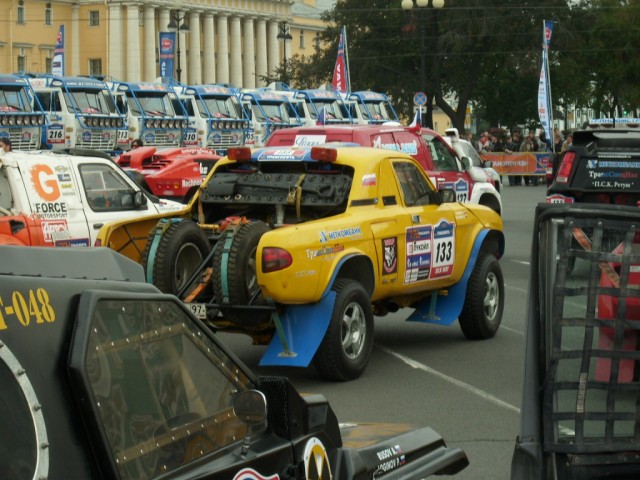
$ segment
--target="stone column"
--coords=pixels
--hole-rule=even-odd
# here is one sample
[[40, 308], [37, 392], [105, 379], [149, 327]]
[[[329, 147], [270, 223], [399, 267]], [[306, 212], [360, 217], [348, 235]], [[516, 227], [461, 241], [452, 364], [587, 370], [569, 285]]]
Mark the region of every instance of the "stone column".
[[157, 77], [156, 68], [156, 46], [158, 42], [158, 36], [156, 32], [155, 13], [155, 7], [150, 5], [144, 5], [144, 81], [153, 81]]
[[276, 69], [280, 63], [280, 55], [279, 42], [277, 37], [278, 33], [278, 21], [270, 21], [268, 24], [268, 72], [270, 76], [275, 77], [275, 73]]
[[122, 13], [120, 4], [109, 4], [109, 15], [108, 24], [109, 28], [108, 49], [108, 72], [114, 80], [124, 80], [124, 70], [123, 66], [124, 56], [124, 45], [122, 27]]
[[126, 65], [127, 69], [126, 74], [126, 80], [129, 82], [140, 82], [140, 47], [139, 24], [139, 8], [138, 4], [127, 4], [127, 32]]
[[[187, 69], [187, 59], [188, 51], [186, 37], [186, 33], [182, 30], [178, 29], [176, 33], [178, 43], [176, 47], [180, 49], [180, 55], [179, 64], [180, 62], [181, 75], [180, 82], [185, 85], [189, 85], [189, 77]], [[184, 20], [178, 21], [178, 27], [183, 24]], [[184, 16], [186, 19], [187, 13], [183, 13]], [[176, 61], [178, 60], [176, 56]], [[177, 56], [177, 50], [176, 53]]]
[[71, 22], [72, 26], [71, 31], [71, 68], [69, 73], [64, 72], [67, 75], [73, 75], [73, 76], [81, 74], [80, 67], [80, 48], [81, 50], [79, 31], [80, 27], [79, 20], [79, 6], [77, 3], [72, 5], [72, 15]]
[[210, 83], [215, 83], [215, 59], [214, 20], [212, 12], [204, 12], [203, 17], [203, 83], [207, 84]]
[[243, 80], [242, 75], [242, 39], [240, 18], [237, 16], [233, 16], [230, 21], [230, 83], [235, 87], [242, 87]]
[[201, 66], [201, 44], [200, 21], [200, 11], [192, 11], [189, 15], [189, 28], [190, 28], [188, 56], [189, 72], [188, 78], [190, 79], [190, 84], [197, 85], [202, 83]]
[[244, 21], [243, 30], [243, 51], [242, 55], [243, 61], [243, 82], [242, 86], [245, 88], [255, 88], [256, 84], [255, 52], [254, 17], [246, 17]]
[[267, 44], [266, 19], [258, 19], [256, 22], [256, 47], [257, 45], [256, 54], [256, 86], [264, 86], [266, 82], [262, 79], [269, 74], [267, 59]]
[[[158, 15], [158, 27], [159, 32], [167, 32], [169, 31], [167, 27], [170, 22], [170, 10], [165, 7], [160, 7]], [[156, 39], [156, 43], [159, 41]]]
[[219, 15], [217, 18], [217, 44], [218, 42], [216, 69], [217, 76], [216, 83], [227, 83], [230, 81], [229, 72], [229, 50], [228, 27], [228, 19], [227, 15]]

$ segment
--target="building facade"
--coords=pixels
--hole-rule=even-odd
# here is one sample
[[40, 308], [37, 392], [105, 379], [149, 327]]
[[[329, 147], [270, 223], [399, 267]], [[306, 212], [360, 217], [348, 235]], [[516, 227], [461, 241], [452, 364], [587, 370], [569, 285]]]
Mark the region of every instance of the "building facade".
[[105, 75], [113, 79], [132, 82], [153, 81], [159, 77], [159, 33], [169, 31], [169, 24], [188, 25], [188, 29], [177, 29], [175, 63], [180, 59], [181, 83], [186, 84], [225, 83], [244, 88], [256, 88], [266, 84], [265, 78], [274, 78], [276, 69], [284, 59], [296, 54], [312, 52], [323, 26], [318, 10], [328, 4], [319, 0], [204, 0], [178, 1], [160, 0], [106, 1], [80, 0], [74, 1], [0, 0], [5, 16], [5, 28], [0, 33], [0, 72], [50, 73], [59, 26], [65, 25], [65, 75]]

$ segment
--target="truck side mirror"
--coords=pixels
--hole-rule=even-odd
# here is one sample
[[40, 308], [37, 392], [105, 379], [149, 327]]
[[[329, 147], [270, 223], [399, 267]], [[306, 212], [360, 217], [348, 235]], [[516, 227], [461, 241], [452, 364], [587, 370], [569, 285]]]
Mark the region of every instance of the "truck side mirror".
[[465, 171], [469, 171], [473, 165], [472, 166], [472, 162], [470, 158], [466, 156], [462, 156], [461, 159], [462, 164]]

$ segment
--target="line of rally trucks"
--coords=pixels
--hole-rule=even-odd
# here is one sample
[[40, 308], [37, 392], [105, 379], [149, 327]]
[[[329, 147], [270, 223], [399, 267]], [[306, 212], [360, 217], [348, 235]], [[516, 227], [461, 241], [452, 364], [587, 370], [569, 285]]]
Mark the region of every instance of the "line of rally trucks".
[[272, 132], [278, 129], [315, 124], [320, 120], [326, 123], [373, 124], [399, 120], [387, 95], [371, 91], [353, 92], [347, 95], [324, 89], [294, 90], [281, 83], [258, 89], [238, 89], [218, 84], [190, 86], [166, 83], [162, 81], [134, 83], [107, 80], [103, 77], [58, 77], [47, 75], [0, 74], [0, 136], [10, 137], [15, 150], [33, 150], [44, 149], [57, 151], [71, 148], [101, 150], [114, 156], [130, 149], [132, 140], [140, 138], [145, 144], [161, 147], [193, 147], [210, 148], [220, 155], [226, 154], [227, 148], [245, 145], [262, 146]]

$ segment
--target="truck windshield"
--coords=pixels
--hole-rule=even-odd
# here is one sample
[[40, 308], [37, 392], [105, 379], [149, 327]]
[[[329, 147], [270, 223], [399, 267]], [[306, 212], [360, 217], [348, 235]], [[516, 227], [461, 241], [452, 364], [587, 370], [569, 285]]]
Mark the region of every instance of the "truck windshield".
[[393, 120], [384, 102], [366, 102], [366, 107], [368, 111], [367, 116], [374, 120]]
[[279, 103], [275, 104], [271, 103], [261, 103], [260, 106], [252, 104], [252, 110], [257, 121], [262, 122], [267, 121], [281, 123], [288, 123], [290, 118], [289, 114], [287, 110], [287, 105], [283, 103]]
[[176, 116], [170, 97], [166, 92], [153, 93], [149, 92], [139, 93], [141, 92], [136, 93], [136, 98], [133, 97], [133, 94], [128, 92], [127, 95], [128, 106], [132, 115], [137, 116], [153, 116], [164, 117], [168, 116], [172, 117]]
[[233, 96], [228, 97], [202, 97], [197, 101], [199, 108], [201, 117], [208, 117], [207, 110], [213, 117], [220, 118], [242, 119], [242, 110], [240, 102], [237, 97]]
[[345, 118], [341, 110], [340, 105], [336, 100], [322, 100], [320, 101], [316, 100], [312, 102], [316, 109], [310, 109], [311, 118], [316, 119], [318, 115], [324, 107], [326, 115], [328, 119], [339, 119], [341, 120]]
[[4, 86], [0, 92], [0, 111], [5, 112], [29, 112], [33, 111], [24, 87], [18, 86], [14, 88]]
[[67, 102], [67, 108], [69, 112], [74, 112], [74, 105], [81, 114], [111, 114], [116, 112], [115, 105], [112, 98], [107, 91], [91, 89], [92, 90], [74, 90], [69, 92], [65, 92], [65, 98]]

